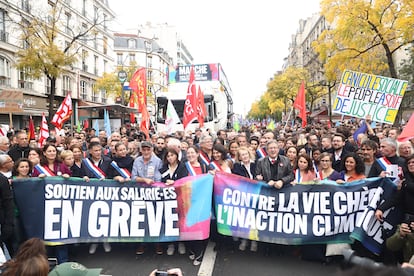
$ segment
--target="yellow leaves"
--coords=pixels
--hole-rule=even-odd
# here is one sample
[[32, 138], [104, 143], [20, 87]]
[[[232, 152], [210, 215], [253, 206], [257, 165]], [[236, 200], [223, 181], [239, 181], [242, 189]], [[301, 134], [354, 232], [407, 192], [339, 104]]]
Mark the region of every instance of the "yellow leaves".
[[311, 44], [319, 55], [322, 62], [325, 66], [325, 70], [328, 80], [334, 80], [339, 76], [344, 68], [371, 73], [380, 74], [384, 74], [384, 70], [389, 69], [389, 73], [385, 74], [395, 77], [396, 71], [392, 62], [392, 56], [398, 48], [409, 43], [414, 38], [414, 5], [412, 0], [402, 0], [398, 1], [392, 0], [322, 0], [321, 5], [322, 15], [324, 16], [331, 27], [320, 36], [317, 42]]

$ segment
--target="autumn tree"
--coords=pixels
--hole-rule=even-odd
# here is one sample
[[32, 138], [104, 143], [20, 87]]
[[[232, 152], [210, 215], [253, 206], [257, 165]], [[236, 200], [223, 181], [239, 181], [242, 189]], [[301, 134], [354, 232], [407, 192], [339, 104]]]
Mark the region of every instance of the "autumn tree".
[[[43, 6], [37, 10], [33, 7], [30, 14], [23, 13], [19, 14], [21, 20], [13, 22], [19, 27], [21, 33], [21, 37], [23, 44], [21, 50], [18, 51], [18, 61], [15, 67], [25, 72], [26, 76], [30, 78], [39, 79], [44, 76], [50, 81], [50, 92], [48, 96], [49, 104], [49, 123], [54, 116], [54, 102], [56, 90], [56, 80], [77, 61], [83, 44], [93, 37], [97, 27], [104, 24], [104, 19], [100, 19], [99, 12], [95, 13], [94, 18], [90, 19], [88, 23], [71, 26], [67, 26], [67, 21], [65, 21], [65, 1], [61, 0], [48, 1], [48, 7]], [[8, 3], [11, 9], [14, 4]]]
[[396, 52], [411, 44], [414, 37], [414, 1], [410, 0], [334, 0], [321, 0], [321, 13], [326, 19], [330, 27], [324, 31], [313, 45], [323, 61], [328, 81], [331, 81], [338, 77], [343, 70], [348, 68], [353, 70], [390, 76], [394, 78], [399, 77], [394, 60]]

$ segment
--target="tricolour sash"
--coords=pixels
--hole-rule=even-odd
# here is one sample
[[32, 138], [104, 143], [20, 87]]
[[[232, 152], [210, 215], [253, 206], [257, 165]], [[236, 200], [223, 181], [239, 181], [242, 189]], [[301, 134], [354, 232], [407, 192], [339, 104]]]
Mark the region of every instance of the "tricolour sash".
[[223, 170], [220, 165], [217, 161], [212, 161], [210, 164], [210, 166], [214, 169], [219, 171], [223, 171]]
[[120, 168], [118, 164], [114, 161], [113, 162], [112, 160], [111, 165], [122, 177], [127, 178], [131, 178], [131, 173], [127, 170], [129, 169], [124, 168]]
[[105, 173], [97, 166], [93, 163], [87, 158], [83, 160], [85, 160], [85, 164], [90, 171], [94, 174], [96, 178], [101, 179], [106, 177]]
[[314, 170], [316, 175], [316, 178], [322, 180], [323, 180], [322, 173], [320, 172], [319, 171], [314, 161], [312, 161]]
[[196, 174], [195, 170], [192, 165], [191, 165], [189, 161], [185, 162], [185, 165], [190, 176], [195, 176]]
[[35, 165], [36, 170], [38, 170], [40, 174], [45, 174], [47, 176], [57, 176], [53, 173], [54, 172], [50, 170], [50, 168], [42, 166], [40, 164], [36, 164], [38, 165]]
[[267, 152], [266, 152], [265, 148], [258, 148], [256, 151], [257, 154], [259, 158], [262, 158], [267, 156]]
[[301, 183], [302, 178], [300, 174], [300, 170], [298, 169], [296, 169], [295, 172], [295, 182], [297, 183]]
[[377, 160], [379, 164], [385, 172], [387, 170], [387, 166], [391, 165], [391, 162], [385, 157], [380, 157], [382, 158], [378, 158]]
[[207, 166], [211, 165], [210, 164], [210, 160], [208, 156], [203, 152], [200, 152], [200, 158], [203, 163]]

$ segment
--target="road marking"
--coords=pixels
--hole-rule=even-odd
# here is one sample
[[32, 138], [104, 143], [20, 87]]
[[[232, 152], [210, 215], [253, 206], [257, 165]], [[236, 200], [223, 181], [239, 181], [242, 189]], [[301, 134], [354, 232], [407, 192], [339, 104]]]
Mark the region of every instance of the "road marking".
[[217, 252], [214, 250], [215, 246], [214, 242], [209, 241], [209, 242], [205, 250], [202, 263], [201, 262], [200, 268], [197, 275], [200, 276], [211, 276], [213, 272], [215, 263], [216, 256]]

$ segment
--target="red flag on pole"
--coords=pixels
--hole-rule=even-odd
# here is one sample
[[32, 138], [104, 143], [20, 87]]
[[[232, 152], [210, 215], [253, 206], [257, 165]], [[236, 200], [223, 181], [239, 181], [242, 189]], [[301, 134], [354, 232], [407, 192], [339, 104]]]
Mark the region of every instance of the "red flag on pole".
[[142, 112], [143, 109], [145, 105], [145, 109], [147, 103], [146, 99], [147, 89], [146, 72], [145, 68], [139, 68], [133, 75], [130, 80], [129, 85], [131, 89], [135, 92], [137, 96], [138, 106], [138, 111]]
[[30, 114], [29, 121], [29, 125], [28, 138], [29, 142], [31, 140], [35, 140], [35, 129], [33, 120], [31, 115]]
[[[130, 108], [134, 108], [135, 106], [135, 94], [133, 93], [131, 93], [129, 101], [129, 106]], [[135, 123], [135, 114], [132, 112], [130, 112], [130, 123], [133, 124]]]
[[397, 141], [402, 142], [404, 142], [414, 138], [414, 113], [413, 113], [410, 118], [409, 120], [403, 129], [403, 130], [399, 136], [397, 137]]
[[150, 123], [149, 125], [150, 116], [146, 107], [141, 111], [142, 117], [140, 125], [140, 129], [146, 136], [147, 141], [149, 139], [149, 135]]
[[307, 124], [306, 104], [305, 95], [306, 93], [305, 88], [305, 84], [303, 80], [302, 82], [295, 100], [293, 104], [293, 107], [299, 110], [299, 116], [302, 120], [302, 127], [305, 127]]
[[48, 124], [45, 116], [43, 112], [42, 116], [42, 120], [40, 130], [39, 141], [38, 139], [39, 148], [42, 148], [44, 143], [49, 136], [49, 133]]
[[195, 80], [194, 67], [192, 66], [190, 71], [190, 75], [189, 84], [187, 90], [187, 94], [184, 106], [183, 119], [183, 123], [184, 129], [192, 122], [197, 118], [196, 107], [197, 109], [197, 95]]
[[65, 98], [64, 100], [59, 107], [51, 122], [56, 128], [60, 130], [63, 126], [64, 122], [68, 120], [72, 114], [73, 111], [72, 106], [72, 101], [70, 95], [68, 94]]
[[204, 94], [199, 85], [198, 89], [197, 98], [197, 110], [198, 114], [197, 119], [199, 122], [199, 126], [200, 128], [204, 126], [204, 121], [206, 114], [206, 109], [204, 99]]

